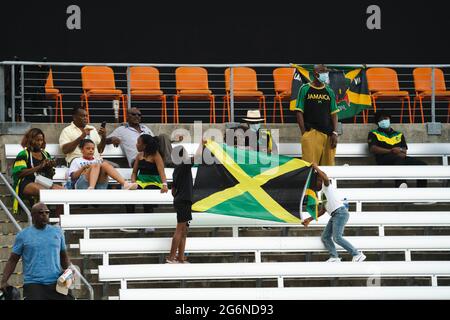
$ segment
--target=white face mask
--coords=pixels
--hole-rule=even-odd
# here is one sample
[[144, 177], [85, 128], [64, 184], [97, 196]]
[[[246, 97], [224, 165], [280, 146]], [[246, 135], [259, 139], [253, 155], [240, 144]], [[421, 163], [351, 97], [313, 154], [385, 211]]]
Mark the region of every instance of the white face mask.
[[390, 119], [384, 119], [380, 121], [379, 120], [378, 124], [380, 128], [384, 129], [388, 129], [390, 126]]
[[329, 84], [330, 80], [329, 82], [329, 72], [325, 72], [323, 73], [319, 73], [319, 78], [318, 76], [319, 81], [320, 81], [325, 84]]
[[261, 124], [260, 123], [256, 123], [254, 124], [250, 124], [250, 130], [255, 131], [253, 132], [257, 132], [261, 127]]

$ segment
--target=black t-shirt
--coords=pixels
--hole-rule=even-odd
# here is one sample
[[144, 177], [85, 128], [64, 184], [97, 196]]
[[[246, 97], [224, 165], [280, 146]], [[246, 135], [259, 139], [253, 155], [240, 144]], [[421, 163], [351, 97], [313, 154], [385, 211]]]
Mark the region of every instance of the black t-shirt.
[[330, 136], [333, 131], [333, 126], [331, 118], [332, 114], [339, 112], [339, 109], [336, 104], [336, 100], [334, 92], [329, 86], [325, 85], [321, 87], [316, 87], [311, 83], [307, 83], [300, 88], [295, 109], [297, 111], [303, 112], [305, 128], [308, 132], [311, 129], [315, 129]]
[[173, 181], [172, 188], [175, 188], [174, 202], [188, 201], [192, 202], [193, 194], [193, 181], [191, 169], [193, 164], [185, 164], [181, 163], [183, 164], [176, 165], [173, 174]]
[[[406, 141], [404, 135], [400, 132], [396, 131], [391, 128], [387, 129], [378, 128], [369, 132], [368, 136], [368, 140], [369, 148], [373, 145], [375, 145], [383, 148], [390, 149], [397, 147], [407, 149]], [[388, 154], [375, 154], [375, 157], [377, 164], [386, 165], [392, 165], [402, 157], [391, 153]]]

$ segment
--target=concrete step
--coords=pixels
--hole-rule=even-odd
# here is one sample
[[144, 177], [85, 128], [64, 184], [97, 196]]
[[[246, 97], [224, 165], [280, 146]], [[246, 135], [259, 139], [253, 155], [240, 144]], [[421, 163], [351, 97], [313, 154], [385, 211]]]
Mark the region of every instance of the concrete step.
[[[19, 222], [26, 222], [28, 221], [28, 217], [25, 212], [24, 212], [21, 210], [19, 210], [19, 212], [15, 214], [12, 213], [12, 206], [8, 207], [8, 208], [11, 214], [13, 214], [14, 219]], [[0, 209], [0, 223], [11, 220], [9, 218], [4, 211]]]
[[1, 260], [5, 260], [9, 259], [11, 251], [11, 248], [5, 248], [1, 249], [0, 247], [0, 258]]
[[[23, 286], [23, 275], [15, 272], [10, 277], [8, 281], [9, 284], [13, 286]], [[4, 274], [0, 274], [0, 277], [4, 276], [2, 275]]]
[[[16, 272], [21, 273], [23, 272], [23, 268], [22, 261], [19, 261], [16, 266], [15, 271]], [[7, 260], [0, 260], [0, 272], [3, 273], [4, 268], [7, 262]]]
[[[0, 234], [6, 235], [7, 234], [17, 234], [18, 232], [14, 224], [11, 222], [7, 220], [4, 220], [0, 221]], [[23, 228], [29, 227], [28, 226], [28, 222], [19, 222], [19, 225]]]
[[0, 248], [3, 248], [8, 247], [13, 245], [15, 240], [15, 236], [14, 234], [10, 234], [8, 235], [0, 235]]

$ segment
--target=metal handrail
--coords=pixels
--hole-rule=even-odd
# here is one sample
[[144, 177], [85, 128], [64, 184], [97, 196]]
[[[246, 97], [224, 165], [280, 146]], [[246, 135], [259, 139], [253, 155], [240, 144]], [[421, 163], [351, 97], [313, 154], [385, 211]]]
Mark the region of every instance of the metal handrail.
[[75, 266], [71, 263], [72, 270], [74, 270], [76, 274], [80, 277], [81, 281], [85, 284], [89, 291], [89, 300], [94, 300], [94, 291], [92, 286], [87, 280]]
[[[70, 265], [75, 272], [80, 278], [83, 283], [85, 284], [88, 289], [89, 293], [89, 298], [90, 300], [94, 300], [94, 291], [92, 286], [87, 280], [72, 263]], [[0, 206], [2, 210], [3, 210], [15, 227], [19, 232], [22, 231], [22, 228], [14, 217], [4, 203], [0, 199]], [[4, 176], [0, 173], [1, 177], [5, 182], [9, 187], [9, 183], [5, 180]]]
[[28, 223], [31, 227], [32, 223], [32, 219], [30, 210], [27, 207], [22, 200], [17, 194], [14, 190], [10, 185], [8, 181], [1, 172], [0, 174], [0, 177], [3, 181], [5, 185], [8, 189], [9, 191], [18, 202], [20, 206], [25, 212], [27, 215], [28, 219]]
[[[16, 99], [21, 97], [21, 108], [20, 113], [21, 121], [25, 122], [25, 101], [24, 66], [31, 66], [35, 65], [46, 66], [65, 66], [69, 67], [92, 66], [97, 66], [101, 65], [111, 67], [122, 67], [127, 68], [126, 93], [128, 97], [127, 104], [131, 107], [129, 75], [129, 67], [136, 66], [170, 67], [172, 68], [184, 66], [198, 67], [198, 66], [210, 68], [229, 68], [232, 70], [237, 67], [263, 67], [267, 68], [284, 67], [293, 67], [294, 63], [238, 63], [216, 64], [192, 64], [170, 63], [116, 63], [98, 62], [94, 63], [90, 62], [52, 62], [30, 61], [1, 61], [0, 70], [2, 66], [20, 66], [21, 86], [20, 96], [16, 96], [15, 86], [11, 86], [11, 105], [12, 123], [16, 123]], [[416, 68], [427, 67], [432, 68], [433, 76], [436, 68], [450, 68], [450, 64], [335, 64], [325, 63], [329, 67], [366, 68], [386, 67], [393, 68]], [[440, 135], [442, 130], [442, 124], [436, 122], [436, 94], [434, 76], [432, 80], [431, 107], [431, 122], [427, 124], [427, 132], [431, 135]], [[230, 108], [231, 121], [234, 120], [234, 93], [231, 89]], [[10, 71], [11, 73], [11, 83], [15, 83], [16, 75], [16, 67], [12, 67]], [[3, 101], [0, 112], [3, 114], [6, 110]], [[233, 88], [233, 77], [231, 72], [231, 88]], [[305, 63], [297, 63], [297, 65], [305, 65]]]
[[[222, 64], [179, 64], [157, 63], [106, 63], [98, 62], [100, 63], [84, 62], [51, 62], [29, 61], [2, 61], [0, 64], [7, 65], [37, 65], [60, 66], [97, 66], [99, 65], [121, 67], [138, 66], [151, 66], [170, 67], [191, 66], [214, 67], [222, 68], [227, 67], [291, 67], [291, 63], [254, 63], [256, 64], [248, 63]], [[450, 67], [450, 64], [336, 64], [326, 63], [327, 66], [346, 67], [383, 67], [400, 68], [409, 67], [413, 68], [420, 67], [443, 68]], [[308, 63], [296, 63], [300, 65], [304, 65]], [[312, 65], [315, 63], [309, 63]]]

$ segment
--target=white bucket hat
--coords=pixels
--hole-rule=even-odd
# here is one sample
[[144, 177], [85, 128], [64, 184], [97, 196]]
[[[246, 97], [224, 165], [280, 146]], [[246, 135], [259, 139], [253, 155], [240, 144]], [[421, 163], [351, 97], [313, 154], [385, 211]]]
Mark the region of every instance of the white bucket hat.
[[264, 118], [262, 118], [259, 110], [248, 110], [247, 113], [247, 117], [242, 119], [248, 122], [260, 122], [264, 121]]

